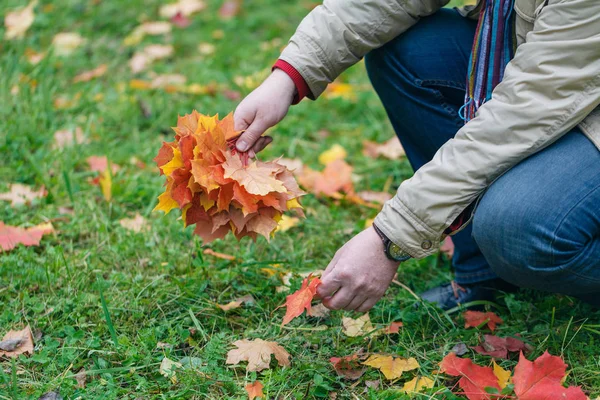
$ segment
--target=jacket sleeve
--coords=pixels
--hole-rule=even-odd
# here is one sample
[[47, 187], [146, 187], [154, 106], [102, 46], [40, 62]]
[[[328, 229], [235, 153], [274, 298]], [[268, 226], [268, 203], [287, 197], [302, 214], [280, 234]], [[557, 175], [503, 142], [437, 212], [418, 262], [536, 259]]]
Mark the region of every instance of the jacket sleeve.
[[533, 28], [507, 67], [503, 81], [494, 90], [492, 98], [479, 109], [477, 116], [462, 128], [454, 138], [441, 147], [432, 160], [416, 172], [412, 178], [402, 183], [395, 197], [384, 205], [375, 222], [387, 236], [414, 257], [423, 257], [436, 252], [444, 231], [465, 209], [475, 201], [496, 178], [527, 157], [551, 144], [579, 123], [600, 104], [600, 0], [549, 0], [537, 18]]
[[450, 1], [448, 0], [324, 0], [323, 4], [312, 10], [302, 22], [279, 58], [294, 67], [302, 76], [310, 88], [309, 98], [316, 99], [332, 81], [343, 71], [357, 62], [368, 52], [383, 45], [403, 32], [417, 22], [420, 17], [432, 14]]

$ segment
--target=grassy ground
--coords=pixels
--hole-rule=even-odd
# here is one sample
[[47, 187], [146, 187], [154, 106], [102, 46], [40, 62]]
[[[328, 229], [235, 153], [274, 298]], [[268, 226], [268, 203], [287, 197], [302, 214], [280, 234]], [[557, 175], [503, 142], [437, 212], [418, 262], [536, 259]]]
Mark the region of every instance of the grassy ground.
[[[324, 268], [337, 248], [363, 227], [376, 210], [305, 196], [308, 218], [270, 242], [227, 239], [210, 245], [214, 250], [236, 255], [242, 261], [232, 262], [201, 254], [204, 246], [172, 213], [166, 217], [150, 213], [163, 183], [151, 162], [162, 140], [170, 140], [177, 115], [192, 111], [226, 114], [237, 104], [220, 93], [211, 96], [130, 89], [129, 81], [134, 78], [127, 65], [133, 50], [122, 45], [123, 38], [143, 20], [156, 20], [161, 1], [41, 0], [36, 9], [37, 19], [23, 40], [0, 43], [0, 192], [12, 182], [46, 186], [50, 195], [32, 206], [16, 209], [0, 201], [0, 222], [23, 226], [52, 220], [59, 234], [44, 238], [40, 247], [21, 247], [0, 255], [0, 332], [29, 324], [41, 334], [32, 357], [0, 362], [0, 399], [35, 399], [49, 391], [59, 391], [64, 398], [107, 399], [195, 399], [246, 398], [243, 385], [257, 378], [263, 381], [268, 398], [288, 399], [323, 398], [336, 391], [339, 399], [387, 399], [404, 397], [398, 390], [404, 380], [389, 385], [376, 370], [369, 370], [356, 387], [336, 376], [327, 359], [363, 349], [418, 358], [422, 374], [431, 375], [441, 358], [459, 341], [475, 346], [480, 333], [463, 329], [459, 313], [448, 315], [429, 307], [413, 308], [415, 301], [407, 291], [394, 286], [369, 315], [380, 326], [399, 319], [406, 325], [399, 335], [369, 339], [345, 337], [341, 332], [341, 311], [322, 321], [301, 317], [282, 330], [279, 326], [285, 294], [274, 289], [282, 283], [277, 276], [270, 277], [260, 269], [278, 264], [285, 271], [301, 272]], [[158, 73], [182, 73], [193, 83], [206, 84], [213, 82], [247, 94], [251, 87], [236, 85], [236, 77], [261, 76], [276, 58], [280, 45], [264, 45], [275, 38], [287, 39], [312, 4], [307, 1], [247, 0], [240, 15], [227, 23], [215, 17], [220, 1], [208, 0], [209, 8], [193, 18], [192, 26], [174, 30], [170, 37], [148, 37], [141, 43], [173, 43], [176, 55], [151, 67]], [[336, 142], [346, 147], [359, 178], [357, 189], [381, 190], [390, 176], [395, 187], [412, 174], [408, 163], [367, 159], [360, 154], [362, 139], [383, 141], [394, 135], [384, 112], [368, 83], [362, 64], [345, 73], [343, 79], [355, 85], [357, 100], [321, 99], [317, 105], [307, 101], [293, 108], [288, 118], [274, 130], [275, 142], [262, 157], [299, 157], [315, 168], [318, 154]], [[501, 336], [519, 334], [534, 347], [533, 357], [547, 350], [563, 357], [572, 369], [567, 382], [583, 386], [594, 397], [600, 394], [600, 370], [598, 313], [570, 298], [522, 292], [508, 297], [498, 313], [506, 322], [497, 330]], [[224, 365], [230, 343], [242, 337], [275, 340], [292, 354], [292, 368], [275, 367], [257, 374]], [[417, 292], [451, 278], [448, 262], [439, 257], [404, 263], [398, 277]], [[77, 30], [88, 41], [68, 58], [48, 56], [39, 64], [31, 66], [24, 56], [27, 49], [46, 50], [56, 32]], [[86, 157], [103, 154], [123, 167], [113, 178], [113, 201], [105, 202], [98, 187], [90, 185]], [[62, 150], [51, 149], [55, 130], [80, 126], [91, 143]], [[164, 355], [175, 361], [194, 356], [198, 367], [180, 372], [176, 385], [158, 373]], [[151, 230], [135, 234], [122, 228], [117, 221], [138, 212], [150, 220]], [[107, 62], [109, 74], [92, 82], [72, 84], [73, 75]], [[251, 293], [257, 302], [226, 313], [214, 306]], [[446, 386], [451, 383], [438, 377], [435, 388], [421, 398], [453, 398]], [[214, 56], [200, 56], [195, 48], [201, 42], [211, 42], [218, 48]], [[59, 95], [76, 100], [70, 108], [58, 109], [52, 104]], [[78, 388], [74, 374], [84, 368], [88, 372], [86, 388]], [[18, 0], [5, 0], [0, 7], [0, 15], [24, 3]], [[382, 380], [378, 390], [366, 390], [364, 380]], [[129, 162], [133, 155], [150, 166], [140, 169]], [[73, 215], [62, 215], [58, 207], [73, 207]], [[213, 39], [214, 30], [223, 30], [223, 39]], [[157, 349], [157, 342], [169, 343], [172, 347]], [[490, 358], [473, 355], [482, 364]], [[14, 86], [20, 87], [17, 96], [10, 93]]]

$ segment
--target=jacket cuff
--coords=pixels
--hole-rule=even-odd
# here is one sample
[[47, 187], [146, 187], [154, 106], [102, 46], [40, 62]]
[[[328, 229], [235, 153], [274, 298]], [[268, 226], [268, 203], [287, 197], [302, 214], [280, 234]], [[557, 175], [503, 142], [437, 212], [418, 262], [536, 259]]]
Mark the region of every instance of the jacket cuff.
[[291, 65], [285, 61], [279, 59], [272, 68], [272, 70], [279, 69], [285, 72], [293, 81], [296, 87], [297, 92], [295, 96], [292, 104], [297, 104], [305, 97], [310, 94], [310, 90], [306, 82], [300, 73]]
[[402, 202], [396, 195], [395, 197], [385, 203], [383, 208], [374, 221], [378, 228], [393, 242], [412, 257], [418, 259], [436, 253], [439, 249], [441, 238], [434, 230], [427, 226], [415, 216], [412, 213]]

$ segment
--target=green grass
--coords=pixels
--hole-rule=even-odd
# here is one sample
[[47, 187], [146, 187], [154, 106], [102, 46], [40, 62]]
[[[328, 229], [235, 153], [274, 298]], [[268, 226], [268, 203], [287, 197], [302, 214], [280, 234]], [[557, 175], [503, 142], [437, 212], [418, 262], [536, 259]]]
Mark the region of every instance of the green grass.
[[[0, 399], [35, 399], [49, 391], [59, 391], [65, 399], [196, 399], [247, 398], [243, 386], [259, 378], [269, 399], [326, 398], [332, 390], [342, 399], [387, 399], [407, 397], [397, 390], [413, 373], [390, 385], [376, 370], [369, 370], [357, 386], [336, 376], [327, 359], [360, 350], [416, 357], [421, 365], [420, 373], [431, 376], [443, 356], [459, 341], [474, 346], [482, 333], [463, 329], [460, 313], [446, 314], [430, 307], [413, 308], [415, 300], [408, 292], [394, 285], [369, 315], [378, 327], [400, 319], [405, 325], [400, 334], [369, 339], [345, 337], [341, 332], [341, 317], [353, 313], [334, 312], [325, 321], [300, 317], [282, 330], [279, 325], [284, 311], [274, 309], [285, 301], [285, 293], [275, 292], [281, 281], [262, 272], [260, 268], [279, 264], [285, 271], [302, 272], [324, 268], [335, 251], [377, 213], [372, 209], [305, 196], [308, 217], [296, 227], [268, 242], [228, 239], [210, 244], [214, 250], [236, 255], [242, 261], [230, 262], [202, 254], [203, 244], [171, 214], [165, 217], [151, 213], [163, 183], [151, 161], [163, 140], [170, 140], [177, 115], [196, 109], [204, 113], [229, 113], [237, 104], [219, 93], [214, 96], [132, 90], [127, 84], [135, 77], [126, 65], [134, 49], [124, 47], [121, 40], [143, 20], [156, 20], [161, 1], [39, 1], [35, 22], [23, 40], [0, 41], [0, 192], [14, 181], [48, 188], [49, 196], [30, 207], [14, 208], [0, 201], [0, 220], [11, 225], [27, 226], [51, 220], [59, 233], [44, 238], [40, 247], [20, 247], [0, 255], [0, 333], [29, 324], [41, 335], [32, 357], [0, 361]], [[158, 73], [182, 73], [190, 83], [215, 83], [248, 94], [249, 88], [235, 86], [235, 77], [264, 73], [277, 57], [278, 47], [262, 51], [261, 43], [277, 38], [287, 39], [310, 6], [311, 1], [246, 1], [239, 17], [225, 23], [215, 16], [221, 2], [210, 0], [208, 9], [194, 17], [192, 25], [167, 37], [146, 37], [140, 46], [149, 43], [173, 43], [176, 55], [151, 67]], [[345, 73], [342, 79], [357, 86], [357, 100], [320, 99], [318, 105], [305, 100], [272, 132], [276, 141], [261, 157], [301, 157], [309, 166], [318, 167], [317, 155], [336, 142], [344, 146], [359, 178], [356, 188], [380, 191], [390, 176], [395, 187], [412, 174], [408, 163], [369, 159], [361, 156], [362, 139], [382, 141], [394, 135], [377, 97], [370, 88], [362, 64]], [[519, 334], [534, 347], [533, 357], [547, 350], [563, 357], [572, 369], [566, 382], [583, 386], [593, 397], [600, 395], [599, 313], [567, 297], [524, 292], [508, 296], [499, 313], [506, 322], [497, 329], [500, 336]], [[243, 338], [275, 340], [292, 354], [292, 368], [278, 368], [247, 374], [244, 368], [224, 365], [231, 342]], [[417, 292], [451, 278], [448, 262], [438, 256], [403, 264], [398, 278]], [[27, 48], [45, 52], [56, 32], [78, 31], [88, 42], [69, 57], [47, 56], [39, 65], [31, 66], [23, 55]], [[123, 168], [113, 177], [113, 201], [107, 204], [98, 187], [89, 184], [90, 173], [84, 160], [91, 155], [106, 155]], [[80, 126], [91, 143], [62, 150], [51, 149], [55, 130]], [[137, 234], [123, 229], [117, 221], [138, 212], [150, 220], [151, 230]], [[159, 374], [159, 365], [164, 356], [193, 365], [177, 373], [177, 384]], [[85, 83], [71, 84], [74, 75], [103, 63], [110, 67], [107, 76]], [[251, 293], [257, 302], [226, 313], [214, 306]], [[435, 388], [421, 398], [451, 399], [450, 381], [437, 377]], [[59, 94], [72, 98], [79, 93], [81, 97], [70, 109], [55, 109], [52, 102]], [[201, 42], [213, 42], [218, 49], [214, 56], [200, 56], [195, 47]], [[86, 388], [78, 388], [74, 374], [84, 368], [88, 374]], [[0, 16], [24, 2], [7, 0], [0, 7]], [[379, 389], [366, 391], [364, 380], [382, 380]], [[129, 163], [132, 155], [148, 164], [143, 170]], [[73, 207], [74, 215], [62, 215], [58, 207]], [[212, 39], [212, 31], [223, 29], [224, 39]], [[471, 355], [481, 363], [489, 363], [489, 357]], [[157, 342], [170, 343], [170, 348], [157, 349]], [[10, 94], [14, 85], [20, 87], [19, 95]], [[515, 365], [515, 360], [503, 362], [504, 367]], [[294, 290], [301, 279], [292, 279]]]

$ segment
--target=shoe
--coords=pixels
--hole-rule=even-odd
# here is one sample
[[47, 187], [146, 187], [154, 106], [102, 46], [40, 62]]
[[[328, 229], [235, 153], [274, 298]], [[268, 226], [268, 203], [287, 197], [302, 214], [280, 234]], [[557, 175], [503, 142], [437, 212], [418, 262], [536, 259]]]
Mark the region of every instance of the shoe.
[[428, 290], [421, 294], [421, 298], [425, 301], [434, 303], [443, 310], [447, 310], [458, 306], [458, 305], [480, 300], [494, 301], [498, 291], [509, 292], [514, 292], [519, 288], [501, 279], [497, 278], [496, 279], [488, 280], [471, 284], [460, 285], [453, 281], [449, 283], [438, 286]]

